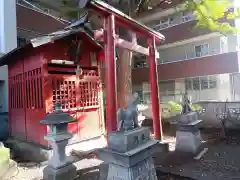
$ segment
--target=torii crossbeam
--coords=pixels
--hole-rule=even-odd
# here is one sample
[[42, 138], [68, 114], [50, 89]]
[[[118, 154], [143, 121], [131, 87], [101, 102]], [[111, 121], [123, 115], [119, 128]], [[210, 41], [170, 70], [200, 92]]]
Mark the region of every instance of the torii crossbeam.
[[[162, 136], [162, 132], [159, 101], [158, 88], [157, 65], [156, 61], [159, 56], [156, 47], [156, 43], [164, 42], [164, 36], [159, 33], [136, 21], [130, 17], [118, 10], [100, 0], [79, 0], [79, 6], [82, 7], [86, 6], [92, 10], [93, 10], [103, 18], [104, 22], [104, 28], [99, 30], [95, 32], [95, 38], [99, 40], [104, 42], [105, 73], [106, 83], [106, 113], [107, 131], [109, 132], [116, 131], [117, 127], [117, 104], [116, 81], [116, 74], [115, 47], [125, 48], [131, 51], [137, 52], [148, 56], [149, 70], [150, 86], [151, 90], [152, 110], [153, 118], [154, 132], [155, 138], [161, 140]], [[148, 48], [138, 45], [136, 41], [130, 42], [120, 38], [116, 33], [115, 30], [116, 25], [120, 25], [130, 30], [136, 34], [147, 38]]]

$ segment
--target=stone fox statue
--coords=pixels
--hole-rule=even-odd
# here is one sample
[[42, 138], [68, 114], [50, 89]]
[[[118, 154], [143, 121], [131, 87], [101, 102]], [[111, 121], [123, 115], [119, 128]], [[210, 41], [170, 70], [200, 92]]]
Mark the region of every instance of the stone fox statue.
[[182, 108], [182, 114], [186, 114], [187, 113], [192, 112], [191, 103], [188, 97], [188, 93], [186, 92], [183, 97], [183, 102], [182, 106], [183, 110]]
[[134, 93], [133, 97], [129, 104], [127, 105], [126, 109], [120, 108], [119, 107], [118, 114], [118, 130], [120, 131], [124, 131], [131, 130], [135, 128], [139, 127], [138, 122], [138, 114], [137, 105], [139, 102], [139, 97], [137, 93]]

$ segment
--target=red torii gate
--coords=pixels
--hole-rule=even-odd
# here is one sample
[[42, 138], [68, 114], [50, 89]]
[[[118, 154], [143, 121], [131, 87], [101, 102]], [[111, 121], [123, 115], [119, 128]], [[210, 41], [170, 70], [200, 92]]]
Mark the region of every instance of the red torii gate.
[[[103, 38], [104, 44], [105, 69], [106, 87], [106, 115], [107, 131], [109, 132], [116, 131], [117, 127], [117, 106], [116, 83], [116, 71], [115, 50], [115, 46], [127, 49], [131, 51], [137, 52], [148, 56], [149, 70], [150, 83], [151, 93], [152, 106], [153, 120], [154, 132], [155, 138], [161, 140], [162, 136], [162, 131], [160, 113], [159, 99], [158, 92], [158, 82], [157, 67], [156, 60], [159, 55], [156, 48], [156, 43], [159, 43], [164, 40], [164, 36], [161, 34], [134, 20], [120, 11], [107, 4], [102, 1], [97, 0], [93, 0], [88, 3], [88, 7], [93, 10], [97, 13], [100, 14], [103, 19], [104, 24], [104, 28], [96, 32], [95, 38], [99, 40]], [[132, 42], [127, 41], [118, 37], [115, 32], [115, 28], [116, 24], [120, 25], [130, 30], [139, 35], [146, 37], [148, 41], [148, 48], [141, 46], [137, 44], [136, 39]]]

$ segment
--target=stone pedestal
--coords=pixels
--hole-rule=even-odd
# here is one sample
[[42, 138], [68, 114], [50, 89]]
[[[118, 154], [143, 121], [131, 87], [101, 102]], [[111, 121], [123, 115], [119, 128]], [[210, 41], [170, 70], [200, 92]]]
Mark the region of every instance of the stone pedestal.
[[56, 169], [50, 166], [47, 166], [45, 169], [44, 167], [43, 174], [43, 180], [71, 180], [75, 178], [76, 178], [76, 167], [74, 165], [70, 164], [68, 165], [58, 169]]
[[43, 180], [67, 180], [65, 179], [71, 180], [75, 178], [77, 174], [76, 173], [76, 167], [74, 166], [72, 161], [66, 156], [65, 149], [68, 143], [68, 140], [73, 136], [70, 134], [66, 133], [64, 134], [55, 136], [51, 136], [51, 135], [45, 137], [45, 141], [46, 140], [51, 143], [53, 150], [53, 155], [51, 159], [50, 159], [46, 168], [44, 169], [43, 174]]
[[187, 152], [194, 154], [198, 153], [201, 150], [199, 149], [201, 146], [201, 141], [202, 141], [200, 132], [199, 128], [201, 124], [202, 120], [198, 120], [198, 116], [197, 113], [193, 112], [190, 113], [182, 115], [178, 121], [177, 125], [176, 138], [176, 151]]
[[152, 140], [150, 137], [150, 131], [146, 128], [140, 128], [132, 130], [126, 132], [122, 132], [110, 133], [108, 141], [108, 147], [100, 151], [100, 157], [104, 162], [109, 164], [107, 178], [107, 180], [111, 180], [115, 179], [120, 180], [131, 180], [142, 179], [157, 180], [156, 172], [153, 161], [151, 155], [158, 146], [158, 141]]

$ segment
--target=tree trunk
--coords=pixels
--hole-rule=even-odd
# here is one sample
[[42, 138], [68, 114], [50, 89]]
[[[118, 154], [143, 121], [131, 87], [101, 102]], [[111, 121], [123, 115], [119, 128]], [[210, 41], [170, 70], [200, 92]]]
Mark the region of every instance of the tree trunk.
[[[132, 59], [133, 53], [130, 51], [126, 49], [119, 49], [119, 58], [117, 62], [117, 75], [118, 89], [117, 93], [119, 109], [120, 107], [122, 108], [126, 107], [129, 102], [129, 98], [131, 97], [132, 93], [132, 75], [131, 77], [132, 71]], [[132, 32], [123, 30], [124, 31], [124, 39], [129, 40], [134, 40]], [[131, 16], [132, 8], [132, 4], [131, 0], [128, 0], [128, 15]], [[121, 32], [121, 29], [118, 31]]]
[[117, 75], [118, 81], [118, 101], [119, 107], [123, 107], [122, 108], [126, 107], [129, 101], [129, 98], [132, 93], [132, 80], [131, 75], [132, 71], [132, 67], [131, 63], [132, 59], [132, 52], [129, 51], [125, 49], [120, 49], [119, 52], [119, 57], [120, 57], [117, 62], [118, 71]]

